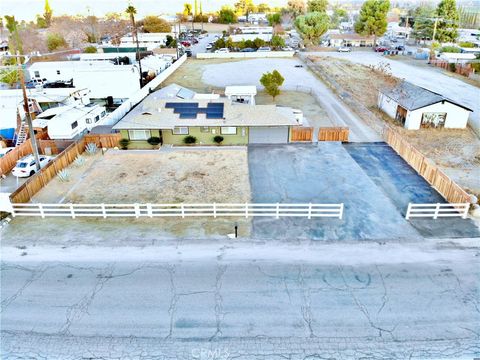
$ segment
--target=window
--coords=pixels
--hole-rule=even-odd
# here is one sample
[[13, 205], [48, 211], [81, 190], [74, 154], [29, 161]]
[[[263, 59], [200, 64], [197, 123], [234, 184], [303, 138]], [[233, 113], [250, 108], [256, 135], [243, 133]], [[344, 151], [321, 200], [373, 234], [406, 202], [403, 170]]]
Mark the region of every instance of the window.
[[174, 135], [188, 135], [188, 127], [175, 127], [172, 132], [173, 132]]
[[95, 123], [99, 121], [100, 117], [100, 115], [97, 115], [95, 118]]
[[56, 71], [57, 75], [60, 75], [60, 70], [58, 70]]
[[39, 78], [40, 76], [40, 75], [39, 71], [34, 71], [34, 76]]
[[74, 129], [78, 126], [78, 121], [76, 121], [71, 124], [71, 128]]
[[150, 130], [130, 130], [128, 131], [130, 140], [147, 140], [149, 137], [150, 139]]
[[235, 135], [237, 132], [237, 128], [235, 127], [222, 127], [221, 130], [221, 134], [226, 135]]
[[102, 111], [101, 116], [102, 117], [104, 117], [106, 115], [106, 111]]
[[93, 121], [89, 118], [86, 118], [86, 122], [87, 124], [91, 124], [92, 122]]
[[209, 127], [207, 126], [202, 126], [200, 129], [201, 132], [204, 133], [208, 133], [209, 131]]

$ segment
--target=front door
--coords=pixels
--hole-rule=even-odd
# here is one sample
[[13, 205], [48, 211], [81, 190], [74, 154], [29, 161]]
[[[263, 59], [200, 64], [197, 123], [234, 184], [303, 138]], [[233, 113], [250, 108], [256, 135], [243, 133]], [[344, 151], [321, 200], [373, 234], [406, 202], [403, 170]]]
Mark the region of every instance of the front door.
[[402, 107], [399, 105], [398, 105], [395, 119], [401, 123], [403, 125], [405, 125], [406, 118], [407, 114], [407, 110]]

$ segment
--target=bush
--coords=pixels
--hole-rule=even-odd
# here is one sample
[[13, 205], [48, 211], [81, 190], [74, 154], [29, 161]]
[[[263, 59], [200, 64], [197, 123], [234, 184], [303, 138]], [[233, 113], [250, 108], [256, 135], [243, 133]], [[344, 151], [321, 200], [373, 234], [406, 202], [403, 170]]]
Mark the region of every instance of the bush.
[[223, 142], [224, 138], [223, 136], [218, 135], [213, 138], [213, 139], [215, 143], [219, 144]]
[[125, 138], [122, 138], [119, 142], [120, 147], [124, 150], [128, 149], [128, 145], [130, 144], [130, 140]]
[[97, 48], [94, 46], [88, 46], [82, 51], [85, 53], [97, 53]]
[[449, 63], [449, 70], [452, 72], [456, 72], [456, 64], [454, 63]]
[[159, 137], [151, 137], [146, 141], [151, 145], [155, 146], [159, 144], [160, 144], [161, 140]]
[[474, 48], [475, 46], [475, 44], [471, 42], [460, 42], [459, 45], [460, 47], [465, 48]]
[[438, 50], [442, 53], [460, 53], [461, 51], [462, 50], [458, 47], [454, 46], [445, 46], [439, 49], [441, 50]]
[[54, 51], [61, 48], [66, 48], [68, 45], [66, 41], [62, 35], [53, 33], [48, 35], [47, 40], [47, 46], [49, 51]]
[[195, 144], [197, 142], [197, 138], [193, 136], [189, 135], [190, 136], [186, 136], [183, 140], [184, 143], [187, 144]]

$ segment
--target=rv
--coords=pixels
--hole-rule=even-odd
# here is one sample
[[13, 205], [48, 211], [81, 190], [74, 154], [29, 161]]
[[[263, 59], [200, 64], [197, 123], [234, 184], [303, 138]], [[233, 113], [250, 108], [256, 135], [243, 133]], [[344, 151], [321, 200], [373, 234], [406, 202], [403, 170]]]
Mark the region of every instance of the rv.
[[92, 129], [95, 125], [100, 125], [101, 121], [106, 115], [106, 108], [93, 103], [85, 106], [79, 105], [73, 106], [63, 110], [53, 117], [47, 122], [47, 129], [49, 137], [54, 140], [59, 139], [76, 139]]

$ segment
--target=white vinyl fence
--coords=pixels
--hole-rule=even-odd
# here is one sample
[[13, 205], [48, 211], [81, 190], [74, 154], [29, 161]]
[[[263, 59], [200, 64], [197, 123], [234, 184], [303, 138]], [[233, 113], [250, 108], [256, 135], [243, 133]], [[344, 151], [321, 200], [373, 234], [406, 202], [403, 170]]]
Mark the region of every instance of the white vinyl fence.
[[276, 51], [260, 52], [240, 52], [218, 53], [198, 53], [196, 56], [197, 59], [219, 59], [217, 58], [223, 59], [238, 58], [242, 59], [249, 58], [290, 58], [294, 56], [295, 52], [293, 51]]
[[14, 203], [12, 207], [12, 216], [62, 217], [70, 217], [74, 219], [78, 217], [133, 217], [137, 218], [144, 217], [215, 217], [251, 217], [258, 216], [279, 218], [284, 217], [303, 217], [307, 218], [330, 217], [342, 219], [344, 207], [343, 203], [339, 204], [254, 204], [247, 203], [241, 204], [219, 204], [215, 203], [205, 204], [58, 204]]
[[436, 219], [440, 217], [461, 217], [465, 219], [467, 217], [470, 205], [471, 204], [465, 203], [447, 203], [425, 204], [419, 204], [409, 203], [406, 214], [405, 219], [423, 217]]

